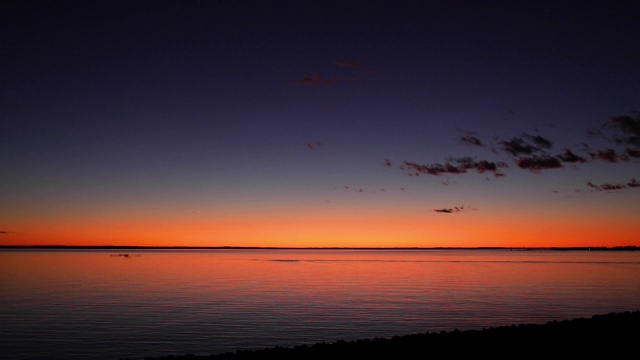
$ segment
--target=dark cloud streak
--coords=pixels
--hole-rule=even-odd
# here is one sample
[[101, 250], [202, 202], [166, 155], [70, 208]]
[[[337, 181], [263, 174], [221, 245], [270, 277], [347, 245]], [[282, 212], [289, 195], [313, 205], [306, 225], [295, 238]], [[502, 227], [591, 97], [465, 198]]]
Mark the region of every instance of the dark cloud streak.
[[435, 212], [446, 213], [452, 213], [454, 212], [453, 209], [449, 208], [447, 209], [434, 209]]
[[503, 150], [513, 156], [526, 155], [530, 155], [534, 153], [539, 152], [543, 149], [547, 149], [552, 147], [551, 141], [539, 135], [534, 135], [524, 134], [520, 137], [515, 137], [508, 141], [503, 141], [501, 144]]
[[482, 142], [481, 140], [474, 136], [470, 135], [467, 135], [460, 138], [460, 141], [464, 143], [479, 146], [485, 146]]
[[352, 61], [344, 60], [334, 60], [333, 63], [338, 66], [343, 67], [360, 70], [361, 68], [362, 67], [358, 64]]
[[615, 150], [611, 148], [609, 148], [605, 150], [600, 150], [594, 153], [590, 154], [592, 158], [601, 160], [612, 163], [615, 163], [619, 161], [619, 156]]
[[312, 84], [320, 84], [325, 85], [334, 82], [333, 80], [330, 80], [321, 75], [316, 73], [317, 74], [309, 75], [305, 75], [300, 81], [301, 84], [309, 85]]
[[[314, 73], [310, 75], [304, 75], [299, 82], [304, 85], [316, 85], [314, 84], [324, 85], [353, 80], [353, 77], [344, 77], [328, 78], [318, 73]], [[372, 71], [364, 70], [360, 65], [355, 62], [346, 60], [334, 60], [333, 63], [337, 66], [351, 70], [367, 74], [367, 75], [371, 75], [374, 73]]]
[[587, 161], [584, 157], [579, 156], [575, 154], [570, 150], [566, 148], [564, 154], [556, 156], [564, 162], [574, 163], [578, 162], [583, 163]]
[[622, 184], [612, 184], [606, 183], [598, 185], [588, 181], [587, 186], [592, 188], [598, 191], [608, 191], [626, 189], [627, 187], [626, 185]]
[[306, 143], [306, 145], [309, 150], [315, 150], [324, 147], [324, 145], [322, 142], [318, 141], [317, 141], [313, 143]]
[[498, 169], [508, 167], [507, 163], [499, 162], [493, 162], [485, 160], [476, 161], [471, 157], [463, 157], [461, 158], [452, 158], [443, 164], [437, 163], [429, 165], [424, 165], [413, 162], [405, 161], [401, 167], [402, 170], [409, 171], [411, 176], [417, 176], [421, 174], [434, 175], [436, 176], [444, 174], [460, 174], [465, 173], [469, 170], [474, 170], [478, 173], [492, 172], [495, 174], [499, 173]]
[[625, 189], [630, 188], [635, 188], [640, 187], [640, 183], [634, 178], [632, 178], [625, 184], [620, 183], [616, 184], [605, 183], [601, 184], [595, 184], [590, 181], [587, 181], [587, 186], [598, 191], [612, 191]]
[[[463, 206], [456, 206], [452, 208], [447, 208], [433, 209], [433, 211], [441, 213], [456, 213], [468, 209]], [[474, 207], [472, 210], [476, 210]]]
[[618, 142], [630, 145], [637, 147], [640, 147], [640, 112], [637, 112], [637, 118], [635, 119], [629, 116], [614, 116], [611, 118], [611, 122], [615, 128], [621, 131], [627, 137], [621, 137], [617, 138]]
[[535, 156], [531, 157], [523, 157], [518, 159], [517, 162], [518, 168], [525, 169], [536, 172], [547, 169], [552, 169], [561, 168], [562, 164], [558, 158], [549, 156]]

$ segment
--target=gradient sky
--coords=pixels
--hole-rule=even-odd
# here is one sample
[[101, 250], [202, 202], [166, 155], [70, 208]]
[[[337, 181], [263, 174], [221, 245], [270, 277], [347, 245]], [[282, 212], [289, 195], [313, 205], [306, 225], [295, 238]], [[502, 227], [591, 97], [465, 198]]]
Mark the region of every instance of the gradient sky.
[[636, 1], [101, 1], [8, 1], [1, 2], [0, 193], [0, 244], [235, 246], [335, 246], [342, 247], [611, 246], [640, 245], [640, 115], [640, 3]]

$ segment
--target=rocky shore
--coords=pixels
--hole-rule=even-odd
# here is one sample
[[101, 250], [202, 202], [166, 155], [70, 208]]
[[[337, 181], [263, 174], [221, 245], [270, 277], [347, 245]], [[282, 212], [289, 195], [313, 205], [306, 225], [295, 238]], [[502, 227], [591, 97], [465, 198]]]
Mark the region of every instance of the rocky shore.
[[638, 311], [597, 315], [590, 318], [579, 318], [561, 321], [554, 321], [543, 324], [522, 324], [477, 330], [424, 333], [381, 338], [297, 346], [288, 348], [279, 347], [248, 351], [241, 350], [220, 354], [203, 355], [187, 354], [178, 356], [148, 357], [144, 360], [227, 359], [231, 360], [278, 359], [438, 359], [552, 359], [567, 358], [640, 359], [640, 309]]

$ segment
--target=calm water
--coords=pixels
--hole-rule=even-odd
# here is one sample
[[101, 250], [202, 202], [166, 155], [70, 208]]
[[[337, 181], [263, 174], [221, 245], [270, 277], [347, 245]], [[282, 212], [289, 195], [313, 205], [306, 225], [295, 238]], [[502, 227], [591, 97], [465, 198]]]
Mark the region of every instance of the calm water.
[[396, 251], [304, 250], [155, 250], [129, 251], [130, 257], [120, 257], [113, 251], [26, 251], [0, 250], [0, 357], [8, 359], [114, 359], [189, 353], [206, 354], [274, 346], [288, 346], [446, 330], [477, 328], [524, 323], [538, 323], [616, 312], [640, 310], [640, 252], [461, 250]]

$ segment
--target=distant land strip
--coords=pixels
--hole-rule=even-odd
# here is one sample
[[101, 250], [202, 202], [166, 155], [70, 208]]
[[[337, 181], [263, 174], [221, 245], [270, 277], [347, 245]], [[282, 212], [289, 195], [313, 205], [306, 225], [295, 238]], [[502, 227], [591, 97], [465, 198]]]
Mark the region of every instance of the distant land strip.
[[583, 247], [254, 247], [232, 246], [145, 246], [100, 245], [93, 246], [87, 245], [0, 245], [0, 249], [94, 249], [98, 250], [102, 249], [109, 250], [386, 250], [412, 251], [431, 250], [509, 250], [513, 251], [544, 250], [564, 251], [568, 250], [597, 251], [640, 251], [640, 247], [633, 245], [607, 247], [603, 246]]

